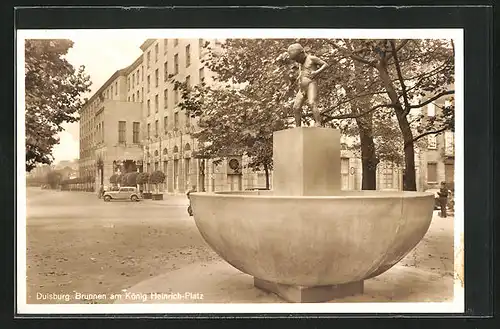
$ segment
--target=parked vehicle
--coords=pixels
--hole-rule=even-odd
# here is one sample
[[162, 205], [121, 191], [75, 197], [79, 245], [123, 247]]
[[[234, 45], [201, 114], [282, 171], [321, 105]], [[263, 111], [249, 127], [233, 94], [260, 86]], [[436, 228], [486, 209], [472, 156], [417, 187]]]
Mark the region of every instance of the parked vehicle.
[[112, 200], [128, 200], [138, 202], [141, 198], [140, 194], [135, 187], [121, 187], [117, 190], [114, 190], [106, 191], [103, 196], [105, 202], [108, 202]]

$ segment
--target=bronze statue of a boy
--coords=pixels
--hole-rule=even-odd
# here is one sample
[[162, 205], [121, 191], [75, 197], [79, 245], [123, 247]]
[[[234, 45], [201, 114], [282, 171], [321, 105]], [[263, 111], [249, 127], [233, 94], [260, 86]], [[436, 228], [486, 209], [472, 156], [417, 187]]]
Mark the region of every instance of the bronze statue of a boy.
[[316, 76], [326, 69], [328, 65], [325, 61], [311, 54], [307, 54], [301, 45], [296, 43], [289, 46], [287, 52], [279, 56], [278, 60], [290, 59], [298, 63], [300, 70], [298, 80], [299, 90], [295, 98], [293, 107], [294, 111], [295, 121], [297, 127], [301, 126], [301, 110], [304, 102], [307, 96], [308, 103], [311, 106], [316, 128], [322, 126], [321, 115], [317, 106], [317, 97], [318, 89], [316, 79], [315, 81]]

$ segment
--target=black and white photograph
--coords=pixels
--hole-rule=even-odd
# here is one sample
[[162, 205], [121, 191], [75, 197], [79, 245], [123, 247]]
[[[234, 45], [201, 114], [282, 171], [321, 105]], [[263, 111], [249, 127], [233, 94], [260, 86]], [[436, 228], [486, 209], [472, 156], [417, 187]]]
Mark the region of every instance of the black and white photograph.
[[463, 29], [88, 29], [17, 30], [17, 198], [17, 306], [20, 313], [40, 314], [59, 313], [331, 313], [417, 313], [464, 313], [464, 127], [464, 46]]

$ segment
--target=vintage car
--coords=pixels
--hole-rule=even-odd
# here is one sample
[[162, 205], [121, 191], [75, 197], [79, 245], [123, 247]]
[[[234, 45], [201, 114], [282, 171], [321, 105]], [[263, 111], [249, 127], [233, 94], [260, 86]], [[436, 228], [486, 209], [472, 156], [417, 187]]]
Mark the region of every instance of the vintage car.
[[117, 190], [112, 190], [104, 192], [103, 198], [105, 202], [108, 202], [112, 200], [123, 200], [138, 201], [141, 199], [141, 195], [135, 187], [121, 187]]

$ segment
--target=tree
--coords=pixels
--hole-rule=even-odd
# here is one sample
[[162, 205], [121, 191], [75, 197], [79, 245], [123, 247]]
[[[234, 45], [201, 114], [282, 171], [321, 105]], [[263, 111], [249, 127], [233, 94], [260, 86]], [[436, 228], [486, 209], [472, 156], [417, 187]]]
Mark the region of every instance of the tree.
[[128, 173], [127, 178], [127, 185], [130, 186], [135, 186], [139, 183], [137, 183], [137, 179], [139, 174], [136, 172], [130, 172], [132, 173]]
[[62, 177], [61, 173], [60, 173], [56, 171], [49, 171], [51, 172], [47, 173], [46, 179], [51, 188], [54, 189], [61, 183]]
[[118, 184], [118, 175], [116, 174], [114, 174], [110, 176], [109, 180], [110, 184], [114, 185]]
[[149, 183], [153, 184], [155, 185], [155, 189], [158, 193], [158, 184], [160, 184], [164, 182], [166, 177], [164, 173], [161, 171], [155, 171], [150, 175], [149, 179]]
[[[448, 130], [454, 130], [454, 105], [445, 106], [438, 116], [431, 120], [424, 120], [424, 116], [412, 113], [413, 109], [418, 109], [445, 96], [454, 94], [454, 90], [450, 90], [449, 86], [454, 83], [454, 56], [453, 43], [447, 40], [336, 40], [331, 43], [341, 56], [347, 57], [363, 65], [377, 74], [388, 100], [385, 104], [378, 104], [379, 107], [391, 108], [398, 124], [403, 141], [403, 145], [405, 164], [405, 172], [403, 185], [405, 190], [416, 191], [415, 158], [415, 142], [430, 134], [438, 134]], [[362, 115], [366, 115], [376, 109], [375, 107], [363, 112]], [[417, 127], [417, 135], [415, 136], [412, 125]], [[345, 46], [350, 43], [351, 47]]]
[[82, 65], [77, 71], [64, 57], [73, 45], [73, 41], [60, 39], [54, 40], [25, 40], [25, 105], [26, 127], [26, 171], [31, 171], [38, 163], [51, 164], [53, 160], [52, 152], [54, 145], [60, 143], [56, 135], [64, 129], [61, 124], [74, 122], [78, 120], [76, 114], [83, 104], [81, 95], [88, 91], [91, 84], [89, 76], [85, 73], [85, 69]]
[[137, 179], [137, 184], [140, 185], [140, 189], [142, 190], [143, 189], [143, 185], [148, 183], [149, 181], [149, 173], [145, 172], [142, 172], [138, 174]]

